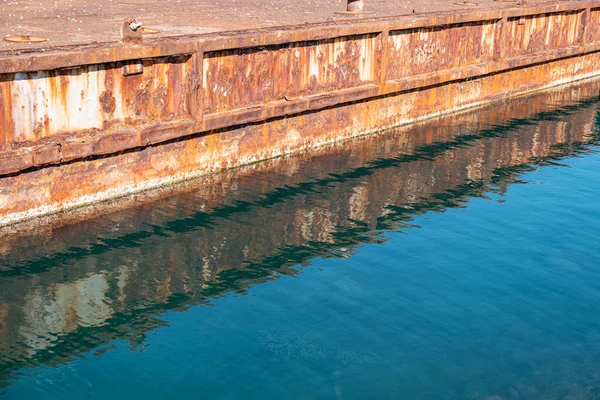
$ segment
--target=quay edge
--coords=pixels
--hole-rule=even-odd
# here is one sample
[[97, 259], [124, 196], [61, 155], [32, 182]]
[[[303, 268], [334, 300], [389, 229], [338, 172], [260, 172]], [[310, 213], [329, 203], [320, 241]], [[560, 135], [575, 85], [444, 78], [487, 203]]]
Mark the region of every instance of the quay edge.
[[485, 11], [466, 10], [420, 15], [342, 20], [298, 26], [147, 40], [141, 43], [120, 43], [73, 46], [0, 55], [0, 225], [5, 225], [226, 169], [445, 114], [512, 96], [600, 75], [600, 1], [572, 1]]

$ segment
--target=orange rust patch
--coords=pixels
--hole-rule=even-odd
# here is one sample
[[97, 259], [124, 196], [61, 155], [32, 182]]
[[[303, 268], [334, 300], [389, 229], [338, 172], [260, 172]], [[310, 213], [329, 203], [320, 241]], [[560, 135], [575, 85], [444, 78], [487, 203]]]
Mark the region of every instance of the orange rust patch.
[[116, 108], [116, 101], [111, 90], [106, 90], [100, 95], [99, 99], [102, 109], [105, 113], [110, 114], [114, 113], [114, 112]]

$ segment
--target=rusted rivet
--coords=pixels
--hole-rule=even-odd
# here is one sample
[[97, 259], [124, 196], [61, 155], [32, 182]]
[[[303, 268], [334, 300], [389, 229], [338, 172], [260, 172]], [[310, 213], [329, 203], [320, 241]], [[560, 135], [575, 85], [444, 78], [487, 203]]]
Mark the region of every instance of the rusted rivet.
[[29, 43], [36, 43], [45, 42], [49, 39], [43, 37], [26, 35], [11, 35], [3, 38], [3, 40], [8, 42]]
[[137, 21], [133, 18], [127, 18], [123, 23], [121, 27], [121, 35], [122, 41], [138, 41], [138, 42], [142, 40], [142, 28], [141, 30], [142, 23]]

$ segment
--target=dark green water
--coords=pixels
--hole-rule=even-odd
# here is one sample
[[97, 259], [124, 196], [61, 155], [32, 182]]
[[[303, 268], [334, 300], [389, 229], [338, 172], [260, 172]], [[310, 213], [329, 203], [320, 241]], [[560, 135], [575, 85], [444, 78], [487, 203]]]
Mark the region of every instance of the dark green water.
[[431, 123], [348, 142], [309, 154], [285, 158], [209, 178], [174, 193], [157, 195], [153, 202], [138, 200], [126, 209], [65, 226], [47, 226], [31, 234], [4, 238], [0, 246], [0, 397], [8, 399], [570, 399], [600, 399], [600, 143], [599, 82], [594, 82], [508, 102]]

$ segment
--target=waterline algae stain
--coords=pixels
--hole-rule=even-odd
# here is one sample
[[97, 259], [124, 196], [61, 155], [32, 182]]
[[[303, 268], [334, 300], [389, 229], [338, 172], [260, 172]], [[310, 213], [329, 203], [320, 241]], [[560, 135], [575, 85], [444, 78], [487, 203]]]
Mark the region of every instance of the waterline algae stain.
[[408, 127], [339, 144], [314, 153], [278, 159], [190, 183], [176, 193], [160, 192], [132, 200], [127, 209], [95, 209], [96, 216], [60, 226], [54, 220], [35, 232], [24, 225], [22, 236], [5, 230], [0, 249], [0, 393], [8, 399], [83, 398], [409, 398], [530, 399], [596, 398], [600, 392], [600, 325], [597, 321], [600, 216], [594, 202], [600, 192], [600, 120], [599, 81], [526, 97], [423, 125]]

